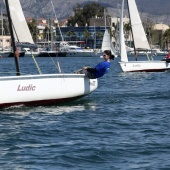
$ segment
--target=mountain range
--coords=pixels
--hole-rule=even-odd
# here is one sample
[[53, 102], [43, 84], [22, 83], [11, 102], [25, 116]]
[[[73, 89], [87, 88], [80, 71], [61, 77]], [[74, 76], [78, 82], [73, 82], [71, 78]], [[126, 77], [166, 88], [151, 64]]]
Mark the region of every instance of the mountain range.
[[[158, 23], [165, 23], [170, 25], [170, 0], [136, 0], [137, 5], [142, 18], [147, 18], [152, 20], [153, 22]], [[100, 0], [52, 0], [55, 7], [55, 9], [57, 16], [59, 20], [66, 18], [67, 18], [72, 15], [73, 15], [73, 9], [76, 5], [78, 3], [83, 5], [84, 4], [91, 2], [96, 2], [106, 7], [111, 15], [117, 17], [119, 12], [120, 12], [120, 8], [122, 0], [104, 0], [106, 1]], [[46, 18], [54, 16], [51, 3], [50, 0], [20, 0], [26, 17], [32, 17], [36, 18], [38, 17], [42, 17]]]

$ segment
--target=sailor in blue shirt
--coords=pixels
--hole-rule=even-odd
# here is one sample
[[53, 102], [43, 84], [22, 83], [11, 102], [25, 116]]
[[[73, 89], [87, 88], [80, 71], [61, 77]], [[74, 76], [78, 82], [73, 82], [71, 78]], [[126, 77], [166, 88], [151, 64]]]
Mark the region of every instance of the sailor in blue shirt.
[[103, 76], [106, 72], [107, 73], [110, 67], [110, 60], [115, 58], [114, 55], [112, 55], [110, 50], [106, 50], [105, 52], [104, 50], [103, 57], [104, 61], [98, 64], [95, 68], [83, 67], [84, 71], [85, 69], [85, 74], [88, 78], [93, 79], [99, 78]]

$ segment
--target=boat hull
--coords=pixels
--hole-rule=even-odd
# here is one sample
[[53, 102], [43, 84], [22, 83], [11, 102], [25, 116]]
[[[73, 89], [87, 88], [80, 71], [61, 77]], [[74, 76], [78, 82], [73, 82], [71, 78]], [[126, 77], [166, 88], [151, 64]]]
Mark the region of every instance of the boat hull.
[[69, 57], [98, 57], [101, 55], [99, 54], [98, 54], [94, 52], [85, 52], [87, 51], [81, 52], [72, 52], [68, 51], [66, 56]]
[[0, 80], [0, 94], [1, 92], [0, 101], [0, 108], [12, 106], [17, 105], [36, 106], [39, 105], [48, 105], [59, 104], [67, 102], [73, 101], [86, 95], [87, 95], [96, 89], [98, 85], [97, 79], [89, 80], [91, 79], [86, 78], [84, 74], [55, 74], [51, 75], [41, 75], [25, 76], [1, 77]]
[[66, 57], [67, 53], [65, 52], [40, 52], [40, 53], [35, 56], [37, 57]]
[[[25, 52], [20, 52], [20, 56], [18, 57], [24, 57], [25, 56]], [[14, 53], [11, 53], [7, 56], [10, 57], [14, 57]]]
[[170, 70], [170, 63], [169, 63], [165, 61], [131, 61], [127, 62], [119, 62], [120, 65], [123, 72], [164, 72], [162, 71]]
[[12, 53], [10, 52], [2, 52], [4, 51], [0, 52], [0, 57], [3, 58], [7, 57]]
[[25, 57], [29, 57], [36, 56], [40, 53], [38, 52], [26, 52], [25, 55]]

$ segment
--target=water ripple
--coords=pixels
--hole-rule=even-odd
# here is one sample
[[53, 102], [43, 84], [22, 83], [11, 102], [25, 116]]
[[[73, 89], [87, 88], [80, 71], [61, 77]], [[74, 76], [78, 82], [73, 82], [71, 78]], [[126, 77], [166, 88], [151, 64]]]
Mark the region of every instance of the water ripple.
[[[119, 59], [114, 62], [110, 71], [106, 76], [99, 80], [99, 87], [95, 92], [84, 98], [72, 103], [65, 105], [46, 107], [27, 107], [23, 106], [6, 108], [0, 111], [0, 169], [10, 170], [13, 169], [26, 170], [30, 169], [37, 170], [61, 170], [69, 169], [78, 170], [82, 170], [86, 169], [95, 170], [138, 170], [136, 169], [145, 170], [168, 170], [170, 166], [170, 112], [169, 97], [170, 72], [160, 73], [121, 73], [120, 67], [116, 64]], [[65, 64], [65, 71], [70, 71], [75, 70], [83, 65], [100, 62], [99, 58], [81, 58], [74, 60], [71, 58], [61, 58], [60, 62]], [[32, 63], [30, 58], [21, 59], [22, 69], [31, 70], [27, 64]], [[11, 59], [2, 60], [3, 66], [1, 69], [12, 68], [11, 63]], [[47, 68], [48, 58], [38, 59], [41, 68]], [[56, 72], [49, 66], [44, 72], [49, 73]]]

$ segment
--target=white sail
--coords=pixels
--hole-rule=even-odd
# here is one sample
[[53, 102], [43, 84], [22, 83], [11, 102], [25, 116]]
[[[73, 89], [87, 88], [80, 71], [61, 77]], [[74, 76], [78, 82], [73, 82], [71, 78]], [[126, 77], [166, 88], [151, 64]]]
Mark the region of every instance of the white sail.
[[122, 0], [122, 8], [121, 12], [120, 25], [119, 40], [120, 44], [119, 42], [120, 47], [119, 47], [121, 59], [122, 62], [128, 62], [128, 59], [126, 50], [125, 41], [123, 28], [124, 28], [123, 22], [124, 8], [124, 0]]
[[141, 21], [135, 0], [128, 0], [129, 12], [131, 23], [133, 35], [134, 41], [135, 49], [143, 49], [150, 50], [150, 48], [145, 32]]
[[23, 43], [24, 42], [25, 42], [29, 43], [34, 44], [32, 37], [30, 32], [25, 18], [24, 15], [20, 2], [20, 0], [8, 0], [9, 4], [10, 12], [13, 25], [15, 38], [15, 41]]
[[110, 40], [111, 52], [112, 54], [116, 55], [115, 50], [115, 49], [111, 40]]
[[102, 49], [100, 50], [104, 51], [109, 49], [108, 48], [110, 49], [110, 35], [108, 29], [106, 29], [104, 35], [102, 45]]
[[109, 29], [106, 29], [104, 35], [102, 45], [102, 49], [101, 47], [102, 52], [106, 50], [111, 50], [112, 54], [116, 55], [115, 54], [115, 50], [112, 43], [110, 34], [108, 30]]

